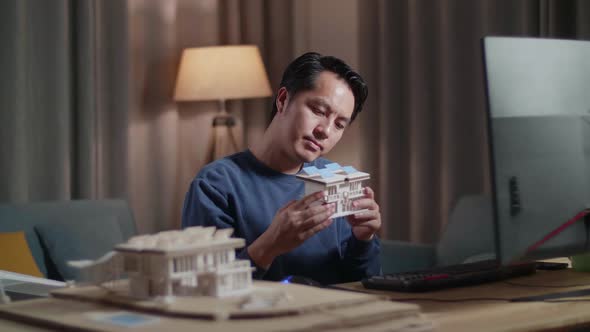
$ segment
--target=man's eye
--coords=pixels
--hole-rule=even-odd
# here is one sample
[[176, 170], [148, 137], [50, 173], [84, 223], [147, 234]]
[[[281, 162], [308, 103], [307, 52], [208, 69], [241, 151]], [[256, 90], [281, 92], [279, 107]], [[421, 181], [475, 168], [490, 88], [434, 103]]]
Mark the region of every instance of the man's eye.
[[323, 110], [313, 107], [312, 110], [315, 114], [322, 115], [325, 113]]
[[336, 128], [341, 130], [345, 128], [345, 127], [346, 126], [341, 123], [336, 123]]

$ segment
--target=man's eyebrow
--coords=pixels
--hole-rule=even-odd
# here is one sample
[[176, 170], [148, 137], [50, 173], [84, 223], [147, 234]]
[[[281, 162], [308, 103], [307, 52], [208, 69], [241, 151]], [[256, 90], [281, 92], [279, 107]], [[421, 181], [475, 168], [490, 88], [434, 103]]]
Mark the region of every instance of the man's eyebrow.
[[329, 109], [331, 109], [331, 107], [324, 99], [320, 98], [312, 98], [310, 101], [315, 104], [317, 104], [322, 107]]

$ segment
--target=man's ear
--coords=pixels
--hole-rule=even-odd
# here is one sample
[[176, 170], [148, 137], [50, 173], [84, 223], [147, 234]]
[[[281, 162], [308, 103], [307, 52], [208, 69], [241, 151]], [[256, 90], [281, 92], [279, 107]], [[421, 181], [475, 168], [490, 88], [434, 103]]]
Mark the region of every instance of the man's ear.
[[285, 109], [289, 101], [289, 94], [286, 88], [285, 87], [281, 87], [278, 91], [277, 95], [276, 102], [277, 113], [282, 113]]

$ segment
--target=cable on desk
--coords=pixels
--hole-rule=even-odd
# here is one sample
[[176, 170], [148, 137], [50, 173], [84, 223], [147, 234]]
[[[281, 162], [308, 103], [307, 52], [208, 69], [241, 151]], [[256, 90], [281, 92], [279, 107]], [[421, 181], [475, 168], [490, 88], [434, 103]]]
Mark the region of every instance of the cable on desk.
[[[442, 302], [454, 303], [452, 302], [466, 302], [489, 301], [512, 302], [512, 299], [504, 298], [474, 298], [452, 299], [428, 298], [407, 298], [403, 299], [391, 299], [389, 300], [398, 302], [417, 301]], [[586, 299], [572, 299], [538, 300], [534, 300], [518, 301], [521, 302], [544, 302], [549, 303], [582, 302], [590, 302], [590, 298]]]
[[515, 286], [525, 287], [536, 288], [566, 288], [573, 287], [590, 286], [590, 284], [588, 283], [575, 284], [563, 285], [539, 285], [519, 283], [508, 281], [500, 281], [503, 283]]
[[[557, 235], [572, 225], [576, 223], [581, 220], [585, 221], [587, 228], [588, 226], [588, 215], [590, 215], [590, 209], [584, 209], [577, 214], [572, 218], [554, 230], [549, 233], [544, 237], [526, 249], [526, 254], [535, 251], [539, 247], [549, 240]], [[587, 237], [586, 246], [588, 245], [588, 239]]]
[[[573, 302], [590, 302], [590, 299], [568, 299], [560, 300], [562, 299], [558, 299], [556, 300], [545, 300], [541, 302], [545, 302], [552, 303]], [[533, 302], [532, 300], [531, 302]]]
[[508, 298], [487, 298], [483, 297], [481, 298], [474, 298], [452, 299], [429, 298], [411, 298], [397, 299], [393, 298], [389, 300], [394, 301], [401, 302], [410, 301], [420, 301], [443, 302], [461, 302], [484, 301], [496, 301], [509, 302], [512, 300]]

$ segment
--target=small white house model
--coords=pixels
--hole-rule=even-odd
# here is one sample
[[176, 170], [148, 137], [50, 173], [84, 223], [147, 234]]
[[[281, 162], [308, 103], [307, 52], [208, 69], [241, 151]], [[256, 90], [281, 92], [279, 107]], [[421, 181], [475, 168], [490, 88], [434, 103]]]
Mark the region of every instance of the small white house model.
[[296, 176], [305, 182], [305, 196], [318, 191], [324, 191], [325, 194], [323, 202], [327, 204], [330, 203], [335, 203], [336, 207], [335, 213], [330, 217], [334, 218], [348, 215], [360, 212], [365, 210], [355, 209], [351, 204], [358, 199], [364, 197], [362, 181], [370, 179], [370, 174], [358, 171], [353, 166], [347, 166], [343, 167], [336, 163], [331, 163], [322, 168], [318, 168], [313, 166], [305, 168]]
[[[114, 280], [123, 273], [129, 277], [129, 296], [143, 298], [204, 295], [220, 297], [244, 295], [250, 292], [252, 287], [252, 268], [249, 261], [235, 258], [235, 249], [244, 247], [245, 239], [229, 237], [233, 232], [232, 228], [220, 229], [197, 226], [182, 230], [166, 231], [151, 235], [143, 235], [130, 238], [128, 242], [116, 246], [115, 251], [90, 264], [78, 265], [87, 268], [91, 278], [97, 283]], [[76, 266], [76, 261], [72, 265]]]

